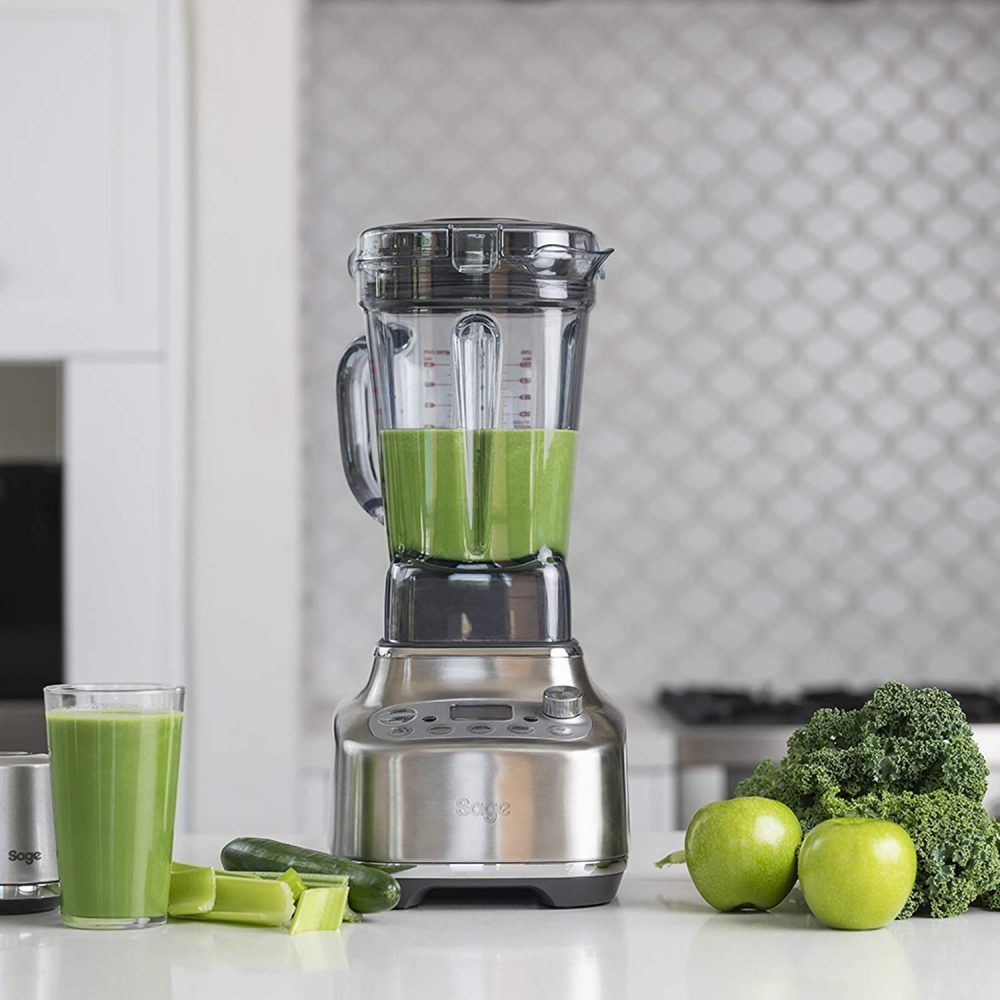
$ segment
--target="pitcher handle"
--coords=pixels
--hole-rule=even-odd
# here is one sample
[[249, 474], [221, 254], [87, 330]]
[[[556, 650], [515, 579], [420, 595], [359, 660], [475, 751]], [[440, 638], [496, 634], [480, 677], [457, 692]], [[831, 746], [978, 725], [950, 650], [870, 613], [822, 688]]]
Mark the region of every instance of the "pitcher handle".
[[370, 374], [369, 353], [366, 339], [362, 336], [351, 343], [342, 357], [338, 369], [336, 387], [340, 443], [344, 472], [351, 491], [363, 509], [380, 523], [384, 523], [384, 504], [376, 469], [375, 450], [373, 446], [367, 397]]

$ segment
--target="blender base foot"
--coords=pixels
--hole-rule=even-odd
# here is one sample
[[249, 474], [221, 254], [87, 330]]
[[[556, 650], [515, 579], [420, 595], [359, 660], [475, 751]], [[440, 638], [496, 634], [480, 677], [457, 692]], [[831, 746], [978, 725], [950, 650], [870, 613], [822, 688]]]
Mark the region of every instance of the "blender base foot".
[[399, 878], [401, 897], [396, 909], [407, 909], [421, 905], [428, 897], [473, 903], [486, 900], [496, 900], [498, 896], [510, 897], [516, 894], [528, 898], [532, 895], [544, 906], [551, 908], [579, 908], [601, 905], [611, 902], [616, 896], [622, 877], [621, 873], [606, 875], [571, 878], [511, 879], [467, 879]]
[[60, 895], [40, 895], [38, 896], [31, 896], [19, 899], [0, 899], [0, 915], [23, 914], [45, 912], [58, 909], [60, 905]]

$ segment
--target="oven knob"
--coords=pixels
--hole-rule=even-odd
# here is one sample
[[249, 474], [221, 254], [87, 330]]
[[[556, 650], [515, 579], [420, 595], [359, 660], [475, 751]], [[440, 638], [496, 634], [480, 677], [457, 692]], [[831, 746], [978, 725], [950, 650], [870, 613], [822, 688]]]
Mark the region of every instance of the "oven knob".
[[554, 686], [546, 689], [543, 694], [542, 713], [548, 718], [568, 719], [576, 717], [582, 712], [583, 704], [582, 692], [577, 688], [572, 686]]

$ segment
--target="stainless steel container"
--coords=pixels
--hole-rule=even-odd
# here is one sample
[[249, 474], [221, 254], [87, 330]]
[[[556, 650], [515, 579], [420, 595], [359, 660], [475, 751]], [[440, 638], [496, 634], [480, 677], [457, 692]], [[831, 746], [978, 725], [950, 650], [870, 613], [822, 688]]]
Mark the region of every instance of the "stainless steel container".
[[0, 752], [0, 914], [35, 912], [53, 909], [59, 906], [58, 878], [52, 809], [48, 755], [22, 752]]

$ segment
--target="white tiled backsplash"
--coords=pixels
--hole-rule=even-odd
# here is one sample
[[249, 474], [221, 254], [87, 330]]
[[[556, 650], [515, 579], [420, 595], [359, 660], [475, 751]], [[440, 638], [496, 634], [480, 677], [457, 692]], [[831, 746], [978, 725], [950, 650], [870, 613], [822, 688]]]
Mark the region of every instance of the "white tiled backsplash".
[[307, 557], [305, 624], [307, 689], [314, 698], [338, 697], [362, 685], [380, 629], [386, 550], [381, 530], [354, 504], [341, 473], [334, 401], [335, 364], [363, 320], [344, 263], [357, 232], [371, 224], [441, 216], [509, 215], [582, 223], [615, 248], [592, 318], [570, 559], [576, 628], [594, 677], [610, 691], [643, 694], [666, 682], [739, 684], [868, 683], [882, 679], [1000, 682], [1000, 4], [983, 2], [583, 2], [324, 2], [310, 8], [305, 137]]

